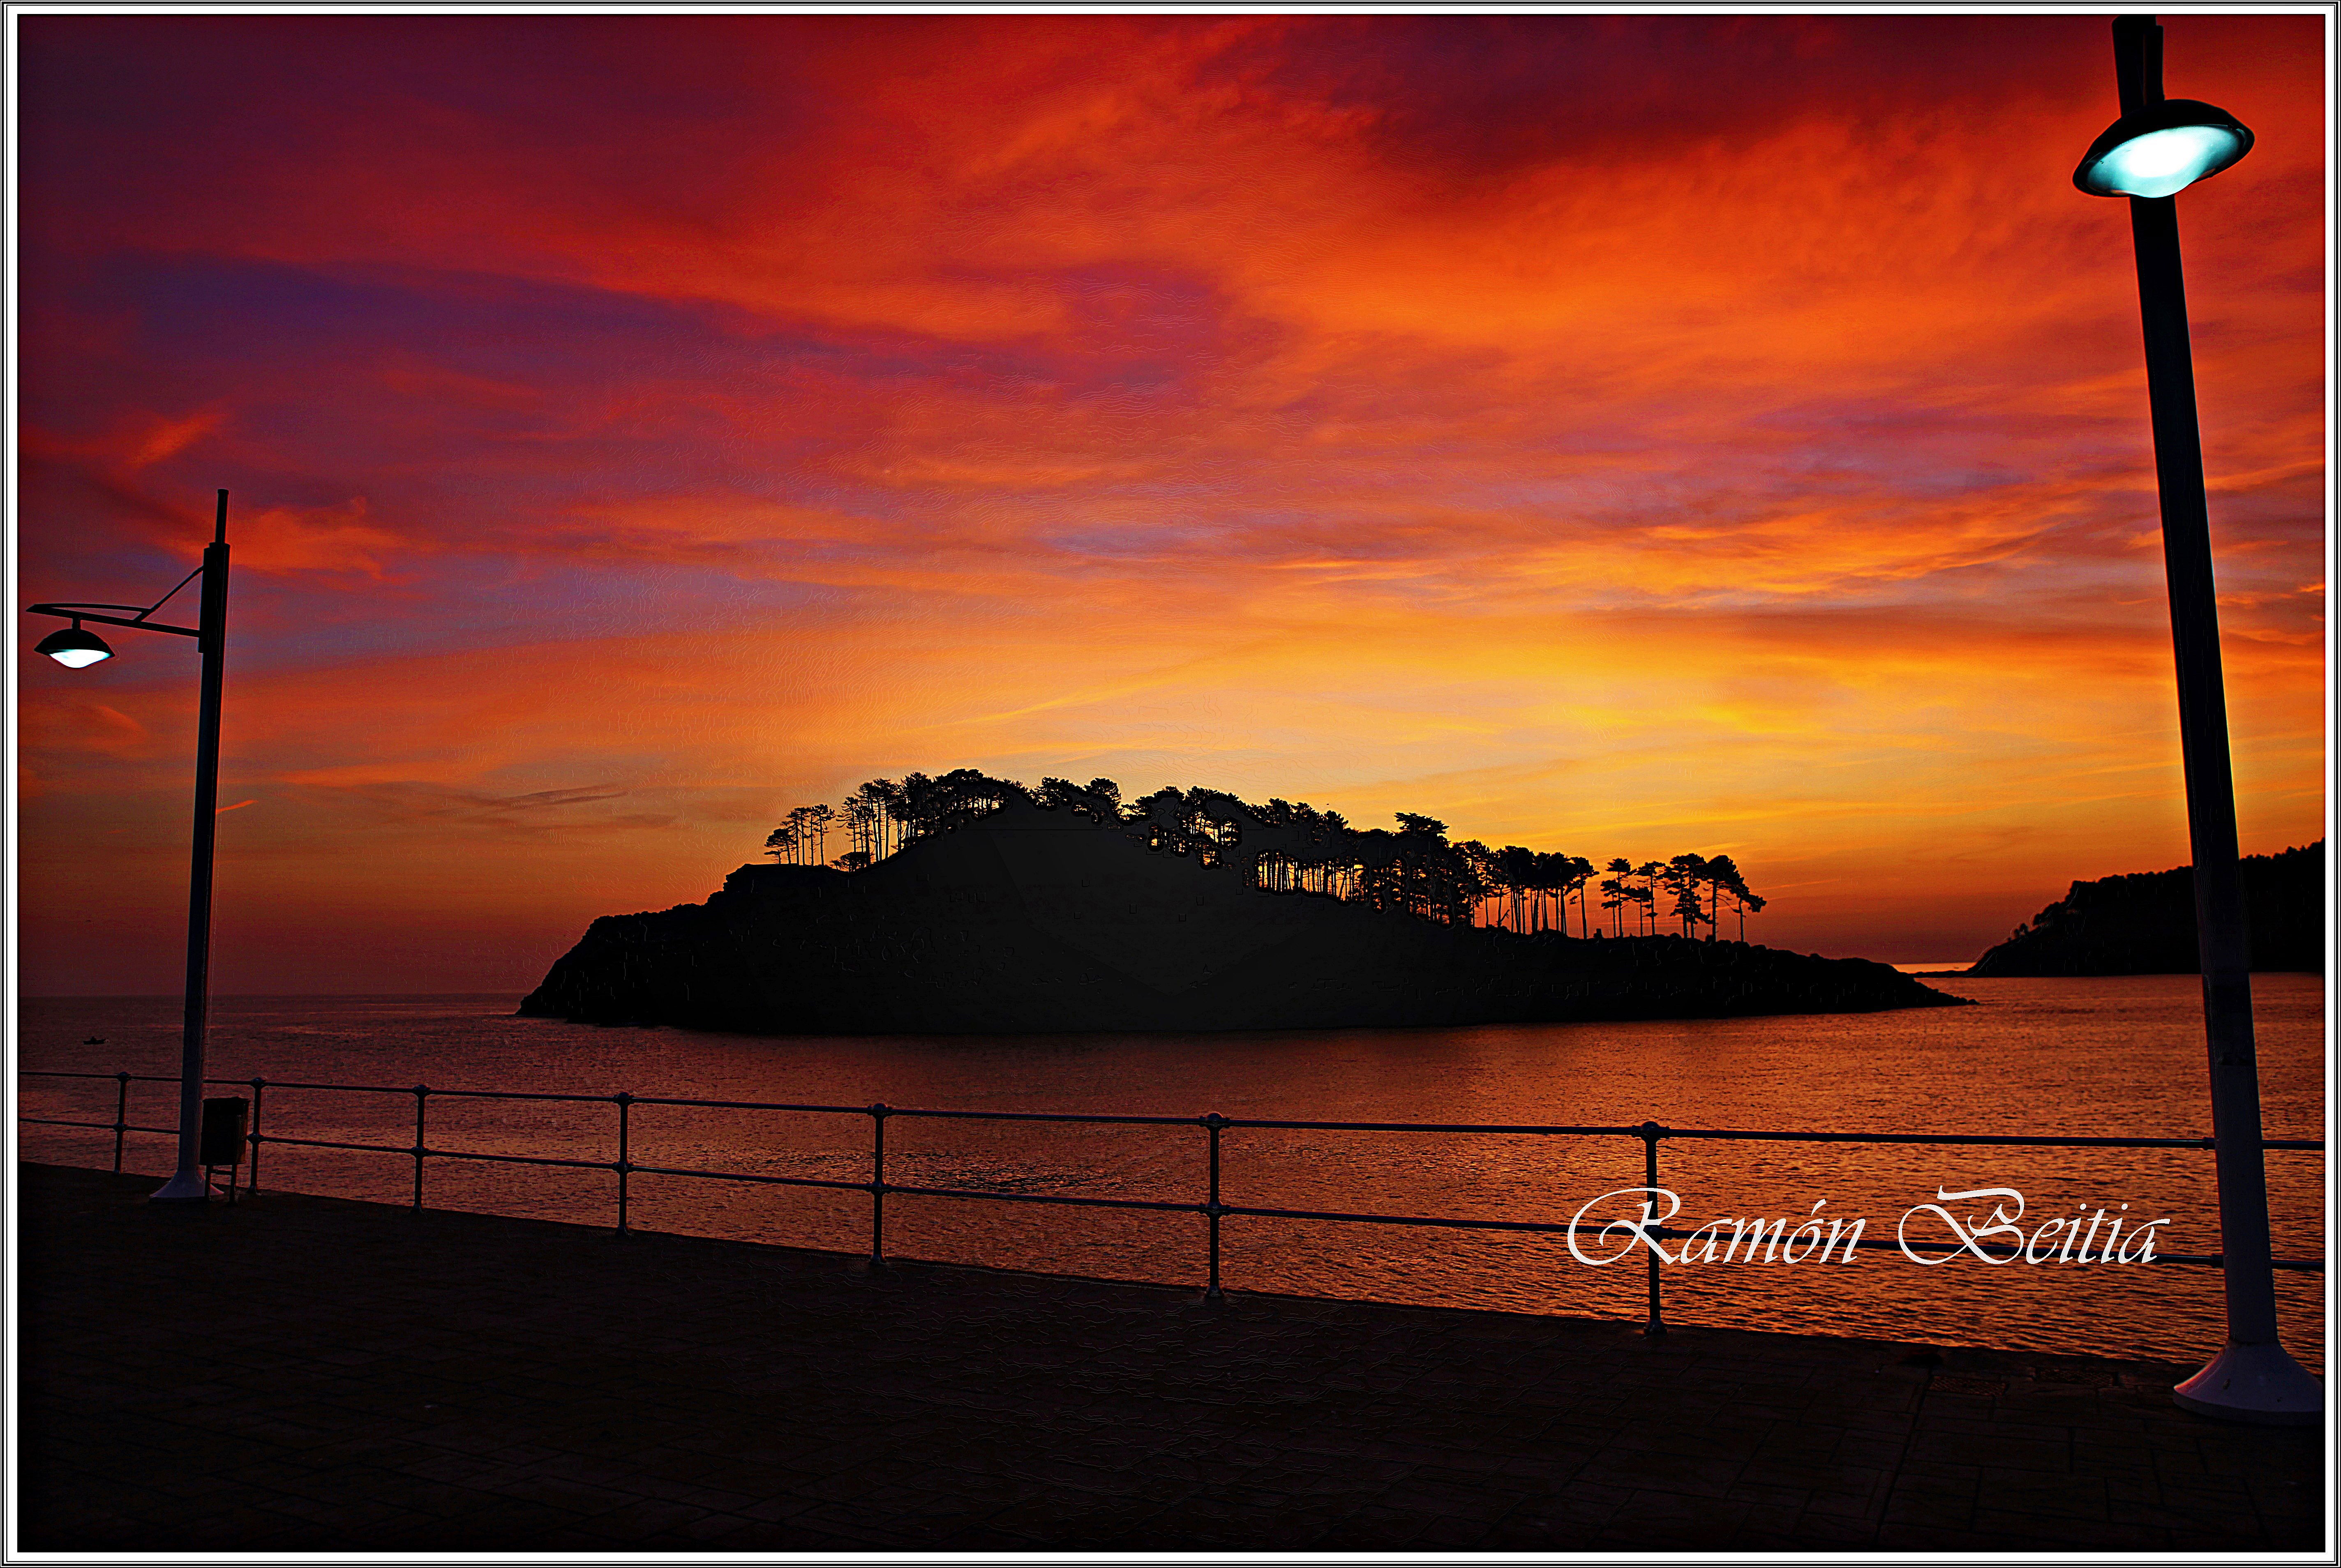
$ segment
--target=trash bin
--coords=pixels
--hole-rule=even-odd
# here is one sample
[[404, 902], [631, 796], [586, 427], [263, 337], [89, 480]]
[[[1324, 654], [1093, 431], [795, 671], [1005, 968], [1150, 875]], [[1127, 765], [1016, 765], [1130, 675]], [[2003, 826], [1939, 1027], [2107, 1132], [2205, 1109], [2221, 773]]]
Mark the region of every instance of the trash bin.
[[207, 1098], [204, 1101], [197, 1163], [206, 1167], [240, 1165], [245, 1148], [247, 1101], [241, 1097]]

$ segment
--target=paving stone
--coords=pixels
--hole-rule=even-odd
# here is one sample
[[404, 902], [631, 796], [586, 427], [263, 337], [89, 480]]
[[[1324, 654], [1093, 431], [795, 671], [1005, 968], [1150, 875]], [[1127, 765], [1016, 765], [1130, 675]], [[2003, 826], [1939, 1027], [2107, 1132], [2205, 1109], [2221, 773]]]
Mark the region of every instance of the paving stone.
[[[174, 1214], [144, 1202], [153, 1180], [33, 1165], [20, 1167], [20, 1547], [40, 1553], [745, 1553], [1459, 1552], [2316, 1551], [2325, 1489], [2316, 1434], [2212, 1424], [2168, 1403], [2177, 1367], [1689, 1327], [1649, 1340], [1630, 1325], [1234, 1293], [1212, 1305], [1189, 1289], [858, 1258], [744, 1244], [264, 1193], [234, 1207]], [[234, 1304], [188, 1319], [186, 1299]]]
[[2015, 1542], [2017, 1550], [2102, 1550], [2117, 1552], [2148, 1551], [2160, 1547], [2167, 1537], [2161, 1529], [2119, 1522], [2069, 1519], [2000, 1511], [1980, 1506], [1975, 1512], [1973, 1527], [1980, 1533], [2000, 1535]]

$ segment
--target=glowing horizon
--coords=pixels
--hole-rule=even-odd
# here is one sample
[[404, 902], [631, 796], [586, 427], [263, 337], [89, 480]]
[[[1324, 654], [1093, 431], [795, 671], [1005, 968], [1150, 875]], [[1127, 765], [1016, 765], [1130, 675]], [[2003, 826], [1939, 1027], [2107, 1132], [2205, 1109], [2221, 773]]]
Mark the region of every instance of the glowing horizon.
[[[1606, 858], [1729, 853], [1770, 903], [1751, 940], [1905, 963], [1977, 954], [2077, 880], [2187, 860], [2137, 309], [2124, 203], [2079, 196], [2069, 171], [2116, 107], [2105, 16], [25, 15], [21, 16], [19, 598], [150, 600], [194, 563], [217, 486], [234, 492], [215, 987], [225, 992], [527, 990], [593, 916], [702, 899], [791, 808], [913, 769], [1202, 786], [1334, 808], [1362, 828], [1415, 810], [1468, 838]], [[2248, 159], [2180, 197], [2245, 853], [2270, 853], [2325, 833], [2325, 22], [2309, 15], [2167, 17], [2168, 89], [2232, 109], [2259, 137]], [[188, 650], [131, 632], [92, 670], [54, 669], [19, 617], [22, 985], [28, 993], [170, 992], [176, 985], [194, 690]]]

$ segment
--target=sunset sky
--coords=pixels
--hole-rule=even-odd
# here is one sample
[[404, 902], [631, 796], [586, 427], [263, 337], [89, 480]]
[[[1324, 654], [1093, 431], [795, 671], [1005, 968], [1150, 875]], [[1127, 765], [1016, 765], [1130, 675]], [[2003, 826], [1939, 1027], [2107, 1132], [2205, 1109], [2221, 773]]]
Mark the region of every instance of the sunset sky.
[[[224, 992], [526, 990], [594, 916], [702, 899], [789, 809], [912, 769], [1200, 785], [1335, 808], [1361, 826], [1418, 810], [1467, 837], [1606, 858], [1728, 852], [1771, 903], [1750, 938], [1832, 955], [1966, 961], [2077, 878], [2182, 864], [2188, 858], [2127, 203], [2077, 194], [2072, 166], [2117, 108], [2107, 15], [20, 15], [17, 598], [149, 601], [195, 564], [219, 486], [234, 494], [215, 989]], [[2169, 15], [2167, 90], [2229, 108], [2259, 136], [2244, 163], [2180, 197], [2246, 852], [2310, 842], [2325, 830], [2325, 17]], [[122, 633], [115, 661], [71, 673], [28, 651], [55, 622], [19, 617], [23, 988], [29, 993], [170, 993], [178, 984], [197, 660], [183, 640]]]

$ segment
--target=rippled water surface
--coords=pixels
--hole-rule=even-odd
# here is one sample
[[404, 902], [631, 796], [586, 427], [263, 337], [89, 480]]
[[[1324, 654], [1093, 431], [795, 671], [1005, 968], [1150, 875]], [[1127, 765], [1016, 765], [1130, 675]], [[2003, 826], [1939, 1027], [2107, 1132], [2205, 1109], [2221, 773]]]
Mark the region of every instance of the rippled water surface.
[[[513, 997], [226, 998], [216, 1002], [211, 1072], [221, 1077], [924, 1107], [1335, 1120], [1665, 1126], [1685, 1128], [2200, 1136], [2209, 1126], [2197, 981], [2163, 977], [1931, 981], [1981, 1006], [1886, 1014], [1626, 1024], [1188, 1036], [765, 1038], [515, 1019]], [[1894, 1253], [1866, 1253], [1852, 1263], [1685, 1263], [1662, 1270], [1670, 1320], [2000, 1346], [2197, 1358], [2222, 1339], [2216, 1270], [2062, 1263], [1919, 1266]], [[2208, 1152], [1662, 1142], [1659, 1183], [1681, 1196], [1680, 1226], [1714, 1218], [1860, 1217], [1875, 1240], [1941, 1189], [2017, 1188], [2030, 1220], [2099, 1210], [2134, 1222], [2165, 1217], [2158, 1251], [2217, 1251]], [[1232, 1128], [1223, 1136], [1223, 1202], [1260, 1206], [1559, 1222], [1601, 1193], [1642, 1184], [1643, 1145], [1631, 1138]], [[1233, 1216], [1222, 1222], [1228, 1286], [1599, 1316], [1639, 1316], [1647, 1286], [1642, 1262], [1588, 1267], [1556, 1236]], [[885, 1134], [889, 1181], [987, 1191], [1201, 1202], [1208, 1135], [1199, 1126], [1056, 1126], [890, 1118]], [[886, 1200], [886, 1245], [893, 1255], [1200, 1284], [1206, 1263], [1201, 1216], [893, 1196]], [[637, 1164], [862, 1182], [871, 1174], [871, 1116], [637, 1106], [629, 1154]], [[868, 1195], [635, 1175], [632, 1218], [647, 1227], [858, 1251], [869, 1245]], [[25, 1000], [20, 1066], [38, 1069], [175, 1074], [178, 1007], [170, 999]], [[2325, 1018], [2318, 977], [2266, 974], [2254, 982], [2268, 1136], [2322, 1136]], [[432, 1098], [430, 1146], [612, 1161], [618, 1113], [613, 1105]], [[424, 1173], [429, 1204], [593, 1223], [614, 1219], [613, 1173], [433, 1159]], [[407, 1147], [415, 1098], [272, 1087], [264, 1092], [264, 1133]], [[270, 1146], [263, 1153], [264, 1186], [395, 1202], [412, 1197], [408, 1156]], [[2278, 1256], [2322, 1255], [2323, 1155], [2268, 1155]], [[2283, 1274], [2277, 1286], [2287, 1343], [2321, 1366], [2322, 1275]], [[113, 1119], [114, 1086], [24, 1079], [25, 1114]], [[111, 1135], [23, 1126], [25, 1158], [109, 1164]], [[134, 1085], [130, 1121], [160, 1127], [172, 1118], [169, 1086]], [[167, 1171], [169, 1139], [132, 1135], [127, 1168]]]

